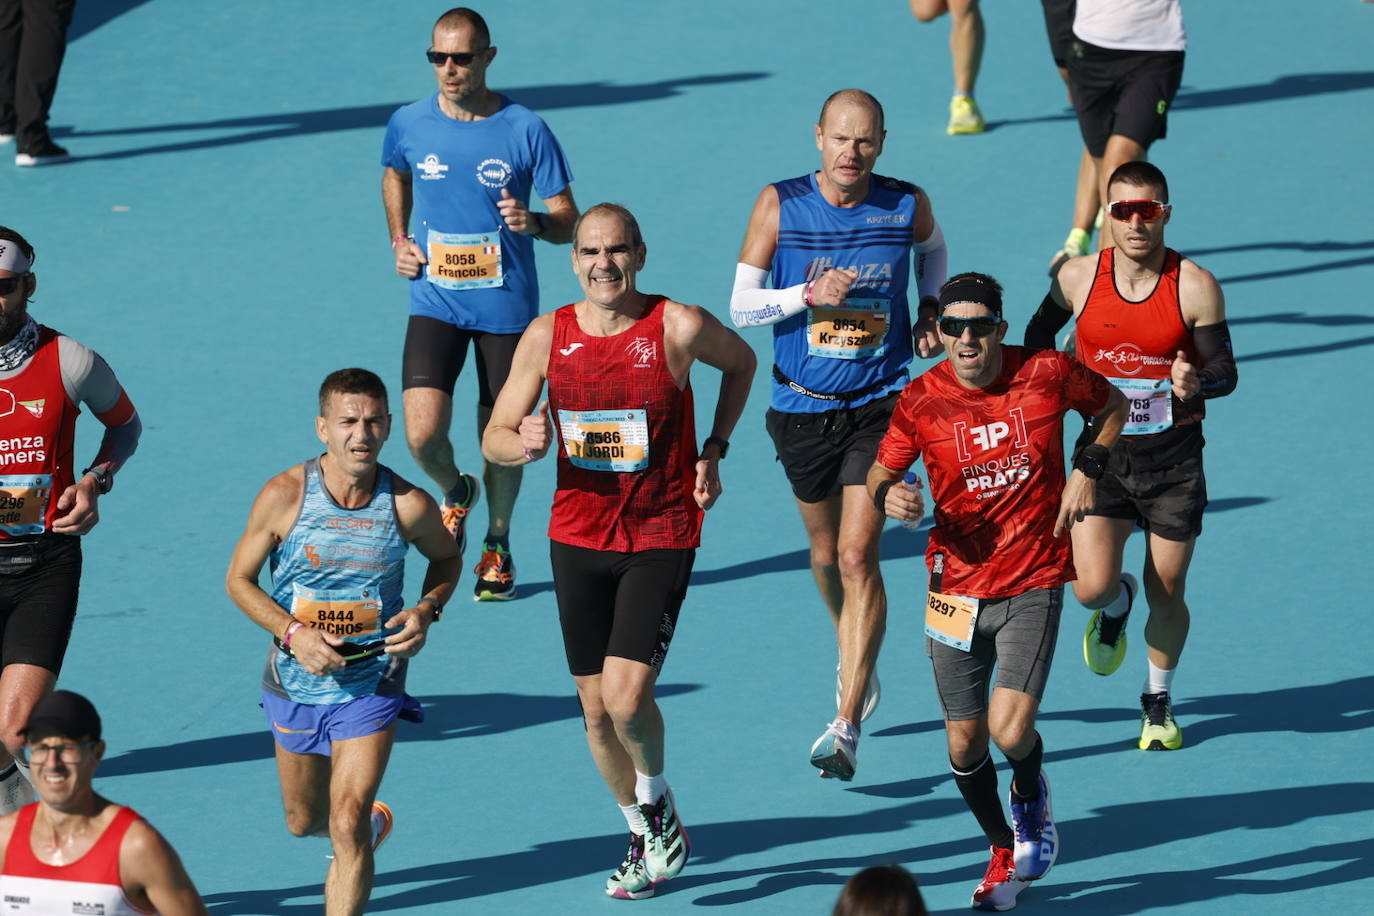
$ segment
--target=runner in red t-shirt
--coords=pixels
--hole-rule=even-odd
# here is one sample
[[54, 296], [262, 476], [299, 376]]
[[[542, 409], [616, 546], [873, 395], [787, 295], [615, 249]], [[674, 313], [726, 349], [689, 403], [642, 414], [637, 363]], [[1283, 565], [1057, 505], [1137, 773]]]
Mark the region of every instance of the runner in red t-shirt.
[[[513, 467], [539, 460], [553, 447], [557, 458], [557, 486], [549, 531], [554, 580], [569, 667], [576, 684], [592, 755], [628, 822], [632, 836], [626, 858], [605, 884], [608, 896], [632, 899], [652, 896], [655, 883], [677, 876], [691, 851], [664, 774], [663, 723], [653, 689], [673, 635], [699, 541], [702, 515], [721, 494], [717, 467], [746, 401], [756, 362], [748, 344], [703, 309], [637, 291], [635, 280], [647, 254], [636, 219], [621, 206], [600, 203], [585, 212], [574, 229], [573, 266], [585, 299], [535, 319], [523, 335], [482, 441], [486, 460]], [[697, 359], [723, 372], [711, 436], [697, 449], [689, 368]], [[534, 409], [547, 379], [548, 401]]]
[[[1075, 578], [1067, 533], [1094, 505], [1096, 483], [1127, 414], [1127, 400], [1100, 375], [1060, 353], [1003, 346], [1001, 288], [990, 276], [966, 272], [950, 279], [940, 291], [940, 332], [948, 358], [911, 382], [902, 393], [867, 480], [876, 506], [889, 517], [919, 522], [925, 506], [918, 481], [903, 483], [904, 473], [922, 456], [936, 505], [927, 556], [930, 579], [925, 613], [927, 645], [944, 714], [951, 764], [959, 789], [989, 839], [992, 860], [972, 899], [975, 909], [1009, 909], [1027, 882], [1045, 875], [1059, 853], [1049, 787], [1040, 765], [1044, 749], [1034, 722], [1052, 661], [1065, 582]], [[1095, 416], [1097, 433], [1065, 484], [1062, 445], [1063, 416], [1074, 409]], [[1014, 769], [1010, 798], [1014, 833], [1004, 817], [988, 745], [990, 735]], [[994, 665], [999, 673], [988, 703], [989, 681]]]
[[1072, 536], [1079, 577], [1073, 586], [1077, 601], [1094, 612], [1084, 636], [1083, 655], [1091, 671], [1104, 676], [1117, 671], [1127, 651], [1126, 624], [1134, 596], [1141, 593], [1135, 577], [1122, 571], [1124, 544], [1137, 525], [1148, 532], [1143, 578], [1149, 616], [1143, 633], [1148, 647], [1147, 676], [1141, 695], [1141, 750], [1177, 750], [1183, 745], [1182, 731], [1172, 716], [1173, 678], [1189, 631], [1190, 613], [1185, 600], [1186, 579], [1207, 501], [1202, 428], [1206, 400], [1229, 394], [1236, 386], [1237, 374], [1221, 288], [1212, 274], [1165, 246], [1164, 229], [1171, 215], [1166, 178], [1156, 166], [1137, 160], [1115, 170], [1110, 183], [1110, 230], [1114, 246], [1096, 255], [1071, 259], [1063, 266], [1052, 291], [1026, 329], [1027, 346], [1053, 346], [1053, 335], [1073, 315], [1077, 318], [1076, 345], [1078, 356], [1107, 377], [1131, 400], [1131, 413], [1099, 488], [1097, 507]]

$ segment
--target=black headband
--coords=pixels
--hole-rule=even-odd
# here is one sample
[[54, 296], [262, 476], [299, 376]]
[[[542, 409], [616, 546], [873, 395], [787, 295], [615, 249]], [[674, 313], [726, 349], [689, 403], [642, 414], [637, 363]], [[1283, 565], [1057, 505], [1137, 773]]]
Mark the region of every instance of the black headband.
[[941, 313], [950, 305], [961, 303], [974, 303], [983, 305], [992, 310], [997, 317], [1002, 317], [1002, 303], [1000, 294], [995, 287], [976, 277], [963, 277], [947, 283], [941, 288], [939, 295], [939, 304]]

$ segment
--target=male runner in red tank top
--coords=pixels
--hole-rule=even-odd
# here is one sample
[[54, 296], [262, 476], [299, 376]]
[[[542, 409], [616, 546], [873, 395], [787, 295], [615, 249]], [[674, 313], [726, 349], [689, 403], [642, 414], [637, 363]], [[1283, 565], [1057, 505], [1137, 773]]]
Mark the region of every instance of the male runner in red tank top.
[[74, 913], [97, 913], [106, 916], [157, 914], [164, 916], [202, 916], [208, 912], [181, 861], [167, 841], [133, 810], [96, 795], [91, 781], [105, 750], [99, 715], [89, 700], [78, 694], [60, 689], [39, 701], [21, 732], [25, 743], [21, 751], [31, 765], [38, 801], [0, 819], [0, 895], [5, 913], [32, 916], [67, 916]]
[[[486, 460], [508, 466], [528, 464], [554, 449], [558, 465], [550, 532], [553, 575], [569, 668], [575, 682], [593, 758], [621, 808], [631, 832], [628, 854], [606, 883], [606, 894], [627, 900], [653, 896], [655, 884], [678, 875], [691, 850], [664, 775], [664, 729], [653, 688], [672, 637], [698, 545], [702, 515], [722, 493], [717, 469], [747, 398], [756, 363], [749, 345], [705, 310], [637, 291], [636, 277], [647, 253], [636, 219], [621, 206], [602, 203], [584, 212], [574, 229], [573, 266], [585, 299], [534, 319], [518, 344], [509, 378], [498, 397], [482, 443]], [[699, 450], [694, 429], [690, 368], [697, 359], [723, 372], [711, 434]], [[547, 379], [549, 399], [535, 409]]]
[[1076, 353], [1086, 364], [1109, 378], [1131, 401], [1130, 417], [1100, 484], [1097, 509], [1073, 531], [1077, 600], [1094, 612], [1084, 637], [1084, 658], [1090, 669], [1104, 677], [1119, 668], [1126, 651], [1126, 620], [1138, 588], [1136, 577], [1122, 572], [1123, 548], [1135, 525], [1148, 532], [1143, 586], [1150, 611], [1144, 634], [1148, 649], [1148, 675], [1142, 693], [1140, 750], [1176, 750], [1182, 746], [1182, 733], [1172, 714], [1172, 681], [1189, 630], [1190, 614], [1185, 599], [1186, 578], [1207, 501], [1202, 461], [1204, 400], [1230, 394], [1238, 381], [1221, 289], [1212, 274], [1165, 246], [1164, 229], [1171, 215], [1166, 178], [1156, 166], [1138, 160], [1118, 167], [1110, 179], [1108, 213], [1114, 247], [1065, 262], [1052, 291], [1026, 329], [1027, 346], [1053, 347], [1054, 333], [1073, 315], [1077, 318]]

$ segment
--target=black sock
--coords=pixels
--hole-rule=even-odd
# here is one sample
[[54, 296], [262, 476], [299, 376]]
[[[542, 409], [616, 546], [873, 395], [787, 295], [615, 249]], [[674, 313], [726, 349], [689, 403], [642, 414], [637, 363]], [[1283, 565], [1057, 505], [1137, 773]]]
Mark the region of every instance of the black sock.
[[499, 547], [503, 553], [510, 553], [508, 534], [498, 536], [493, 534], [489, 531], [484, 538], [484, 546], [491, 548]]
[[456, 504], [468, 501], [470, 497], [470, 492], [471, 488], [467, 476], [460, 474], [458, 481], [449, 489], [445, 495], [446, 499], [451, 503]]
[[998, 791], [998, 782], [996, 770], [990, 755], [988, 755], [970, 771], [964, 772], [951, 760], [951, 765], [957, 785], [966, 803], [988, 838], [990, 845], [1001, 848], [1012, 848], [1013, 840], [1012, 831], [1005, 817]]
[[1012, 792], [1021, 801], [1032, 801], [1039, 797], [1040, 792], [1039, 787], [1041, 765], [1043, 754], [1043, 744], [1038, 732], [1036, 743], [1028, 755], [1020, 760], [1011, 759], [1008, 755], [1008, 760], [1013, 770], [1013, 779]]

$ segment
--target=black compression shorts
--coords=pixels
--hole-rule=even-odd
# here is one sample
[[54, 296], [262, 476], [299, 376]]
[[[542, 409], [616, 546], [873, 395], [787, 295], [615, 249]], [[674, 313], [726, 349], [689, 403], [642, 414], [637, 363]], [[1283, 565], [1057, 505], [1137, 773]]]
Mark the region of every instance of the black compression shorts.
[[[80, 537], [48, 533], [34, 537], [0, 541], [0, 569], [11, 570], [0, 574], [0, 665], [29, 664], [60, 673], [76, 613], [82, 562]], [[22, 556], [31, 556], [35, 562], [22, 572], [14, 572], [14, 560]]]
[[661, 549], [632, 552], [600, 551], [550, 541], [551, 564], [569, 670], [574, 677], [601, 673], [606, 656], [626, 658], [660, 670], [672, 639], [694, 562], [695, 549]]
[[459, 328], [447, 322], [425, 316], [411, 315], [408, 323], [403, 356], [403, 389], [425, 387], [441, 389], [452, 396], [457, 378], [465, 364], [469, 343], [475, 344], [479, 391], [479, 404], [490, 408], [508, 376], [520, 334], [497, 334]]
[[785, 413], [769, 408], [766, 415], [766, 425], [796, 498], [804, 503], [818, 503], [839, 492], [842, 486], [866, 485], [868, 471], [876, 459], [877, 449], [888, 428], [893, 410], [899, 395], [895, 393], [855, 408], [831, 410], [819, 413]]
[[1094, 158], [1102, 158], [1110, 135], [1126, 136], [1147, 150], [1154, 140], [1166, 137], [1167, 112], [1181, 84], [1185, 54], [1181, 51], [1131, 51], [1102, 48], [1075, 38], [1067, 63], [1071, 92], [1085, 146]]

